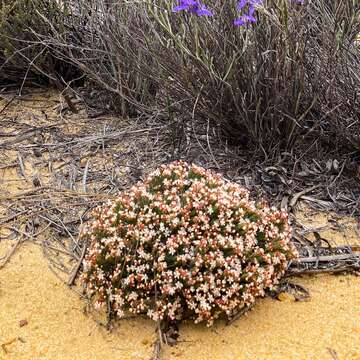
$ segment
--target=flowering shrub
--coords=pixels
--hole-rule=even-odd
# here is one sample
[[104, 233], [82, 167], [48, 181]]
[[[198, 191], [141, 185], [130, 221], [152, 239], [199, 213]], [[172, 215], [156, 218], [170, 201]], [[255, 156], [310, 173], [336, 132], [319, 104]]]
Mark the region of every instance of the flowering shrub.
[[173, 8], [173, 12], [176, 12], [184, 10], [191, 12], [189, 13], [194, 13], [199, 16], [212, 16], [213, 14], [212, 12], [207, 9], [205, 5], [203, 5], [200, 1], [196, 0], [179, 0], [179, 5]]
[[[237, 10], [242, 12], [241, 17], [235, 20], [234, 24], [238, 26], [244, 26], [250, 23], [254, 23], [257, 21], [255, 17], [256, 6], [263, 4], [264, 0], [240, 0], [237, 5]], [[189, 12], [194, 13], [198, 16], [213, 16], [213, 12], [211, 11], [203, 4], [198, 0], [178, 0], [179, 4], [173, 8], [173, 12], [176, 12], [184, 10]], [[290, 0], [298, 4], [303, 4], [305, 0]]]
[[181, 0], [101, 1], [78, 0], [73, 2], [75, 17], [69, 17], [68, 29], [82, 29], [80, 41], [71, 41], [62, 36], [48, 39], [49, 46], [58, 50], [58, 55], [75, 64], [91, 79], [103, 89], [114, 94], [107, 97], [116, 110], [123, 115], [148, 114], [179, 121], [180, 126], [187, 121], [193, 121], [195, 130], [201, 134], [205, 125], [212, 127], [231, 144], [255, 151], [260, 156], [299, 148], [302, 143], [326, 144], [333, 138], [341, 146], [350, 142], [358, 149], [358, 127], [359, 107], [358, 84], [360, 64], [359, 48], [354, 41], [360, 30], [359, 5], [352, 0], [228, 0], [224, 1], [206, 0]]
[[126, 310], [136, 314], [147, 314], [152, 320], [180, 320], [184, 318], [193, 318], [195, 322], [206, 321], [209, 326], [222, 313], [230, 314], [239, 307], [251, 304], [268, 289], [272, 287], [284, 273], [288, 261], [298, 255], [290, 240], [290, 229], [286, 213], [267, 206], [264, 202], [256, 203], [250, 200], [248, 191], [236, 184], [225, 182], [219, 175], [200, 167], [182, 162], [176, 162], [161, 167], [116, 200], [96, 209], [94, 213], [94, 220], [85, 227], [81, 236], [92, 241], [84, 262], [84, 272], [81, 278], [89, 295], [95, 298], [97, 307], [106, 305], [114, 314], [121, 318]]

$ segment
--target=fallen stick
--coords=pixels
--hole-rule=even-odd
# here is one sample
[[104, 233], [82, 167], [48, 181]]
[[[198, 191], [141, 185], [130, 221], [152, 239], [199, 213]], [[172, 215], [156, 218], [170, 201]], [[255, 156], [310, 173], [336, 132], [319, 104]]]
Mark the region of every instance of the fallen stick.
[[351, 254], [332, 255], [324, 256], [317, 256], [302, 258], [300, 258], [292, 262], [292, 264], [301, 263], [321, 262], [328, 262], [340, 260], [349, 260], [356, 259], [358, 256], [356, 254], [351, 253]]
[[0, 110], [0, 114], [1, 114], [9, 107], [16, 97], [17, 96], [14, 96], [9, 100], [8, 101], [4, 107]]
[[78, 262], [74, 268], [70, 277], [67, 283], [67, 284], [70, 288], [73, 284], [75, 280], [80, 268], [82, 263], [85, 256], [86, 251], [87, 247], [86, 244], [84, 244], [80, 258]]
[[17, 340], [18, 340], [18, 338], [14, 338], [6, 342], [1, 345], [2, 348], [6, 355], [8, 352], [6, 348], [7, 345], [11, 345], [13, 343]]
[[304, 195], [320, 187], [320, 185], [316, 185], [314, 186], [313, 186], [303, 190], [304, 191], [299, 192], [293, 196], [294, 197], [290, 200], [289, 207], [293, 208], [296, 204], [299, 199]]
[[229, 318], [228, 319], [226, 323], [227, 326], [230, 325], [246, 313], [252, 309], [255, 304], [250, 304], [252, 305], [246, 305], [240, 309], [237, 313]]
[[18, 247], [22, 242], [22, 240], [21, 238], [16, 241], [16, 242], [5, 257], [3, 261], [0, 265], [0, 269], [2, 269], [9, 260], [14, 253]]
[[314, 274], [325, 274], [325, 273], [329, 274], [343, 273], [352, 270], [356, 271], [360, 271], [360, 266], [355, 265], [347, 266], [349, 265], [345, 266], [331, 268], [323, 269], [296, 269], [288, 271], [285, 275], [285, 277], [295, 276], [300, 275], [304, 275], [309, 274], [307, 275]]

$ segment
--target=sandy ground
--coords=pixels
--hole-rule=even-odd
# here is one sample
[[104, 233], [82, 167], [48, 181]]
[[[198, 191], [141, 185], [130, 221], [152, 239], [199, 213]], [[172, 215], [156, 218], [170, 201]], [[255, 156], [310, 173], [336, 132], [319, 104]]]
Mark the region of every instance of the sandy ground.
[[[277, 359], [349, 359], [360, 360], [360, 278], [353, 276], [322, 276], [298, 278], [297, 282], [307, 287], [311, 293], [311, 300], [307, 302], [296, 302], [290, 297], [284, 301], [262, 298], [250, 313], [229, 326], [219, 322], [209, 329], [202, 325], [185, 324], [180, 327], [180, 343], [175, 347], [164, 349], [163, 359], [205, 359], [260, 359], [264, 360]], [[154, 326], [151, 321], [138, 318], [121, 321], [111, 333], [99, 325], [92, 316], [83, 314], [84, 303], [76, 293], [65, 286], [49, 269], [41, 250], [37, 245], [25, 243], [15, 254], [10, 261], [0, 272], [0, 345], [10, 343], [0, 348], [0, 359], [43, 359], [86, 360], [111, 358], [118, 359], [149, 359], [152, 351], [152, 343], [154, 339]], [[0, 255], [10, 247], [10, 241], [2, 241], [0, 245]], [[28, 324], [21, 327], [20, 320], [26, 320]]]
[[[85, 304], [76, 293], [65, 287], [49, 269], [41, 250], [38, 246], [25, 243], [12, 259], [10, 263], [0, 271], [0, 344], [12, 343], [0, 348], [0, 359], [35, 359], [80, 359], [145, 359], [151, 350], [153, 327], [151, 322], [139, 319], [126, 321], [111, 334], [98, 324], [90, 317], [85, 316], [83, 312]], [[1, 253], [8, 244], [3, 241], [0, 245]], [[20, 320], [26, 320], [28, 324], [20, 328]]]
[[[186, 324], [181, 325], [178, 346], [165, 348], [162, 353], [162, 359], [171, 360], [208, 360], [288, 360], [317, 359], [360, 360], [360, 277], [349, 275], [322, 275], [292, 279], [310, 290], [311, 300], [306, 302], [297, 302], [289, 295], [281, 301], [266, 298], [260, 300], [252, 311], [229, 326], [219, 321], [211, 328], [202, 325]], [[0, 360], [29, 360], [46, 359], [51, 360], [150, 359], [155, 335], [153, 322], [142, 318], [134, 318], [119, 322], [111, 333], [99, 325], [94, 314], [84, 314], [85, 303], [76, 292], [66, 287], [50, 269], [40, 247], [30, 242], [24, 242], [0, 272]], [[321, 233], [323, 237], [337, 244], [360, 244], [358, 225], [354, 218], [337, 217], [333, 214], [320, 214], [299, 206], [299, 220], [309, 227], [327, 226]], [[2, 192], [15, 194], [28, 188], [30, 184], [20, 177], [17, 167], [0, 170], [0, 201]], [[0, 261], [14, 243], [14, 239], [0, 241]], [[8, 233], [0, 228], [0, 236]], [[12, 159], [12, 153], [7, 153], [8, 159]], [[26, 167], [25, 172], [32, 171], [31, 167]]]

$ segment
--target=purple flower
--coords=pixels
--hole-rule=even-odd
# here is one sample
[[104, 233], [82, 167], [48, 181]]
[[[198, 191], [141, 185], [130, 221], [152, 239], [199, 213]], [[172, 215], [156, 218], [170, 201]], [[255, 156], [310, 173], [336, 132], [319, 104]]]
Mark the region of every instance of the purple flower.
[[263, 1], [264, 0], [250, 0], [249, 7], [249, 15], [253, 15], [255, 11], [255, 5], [262, 5]]
[[[246, 26], [252, 23], [257, 23], [256, 13], [256, 9], [258, 5], [262, 5], [264, 2], [264, 0], [238, 0], [237, 9], [240, 13], [240, 17], [234, 20], [234, 25], [239, 26]], [[198, 16], [213, 16], [213, 12], [206, 7], [200, 0], [178, 0], [178, 5], [173, 7], [172, 12], [186, 11], [195, 14]], [[305, 0], [288, 0], [298, 4], [304, 5]]]
[[241, 0], [238, 2], [237, 9], [240, 11], [244, 10], [247, 5], [248, 9], [248, 13], [245, 13], [234, 21], [234, 25], [239, 26], [244, 26], [250, 23], [256, 23], [257, 20], [254, 16], [256, 8], [255, 6], [257, 5], [261, 5], [263, 2], [263, 0]]
[[241, 10], [248, 4], [248, 0], [240, 0], [237, 6], [238, 11], [239, 10]]
[[253, 16], [244, 14], [246, 15], [241, 16], [241, 17], [234, 20], [234, 25], [239, 26], [245, 26], [249, 23], [256, 23], [257, 20]]
[[178, 5], [173, 8], [172, 11], [174, 12], [185, 11], [183, 10], [190, 12], [190, 13], [194, 13], [198, 16], [213, 16], [213, 13], [209, 10], [208, 10], [204, 4], [203, 4], [198, 0], [178, 0]]
[[[263, 2], [263, 0], [241, 0], [238, 2], [237, 9], [240, 10], [245, 9], [246, 5], [249, 5], [249, 9], [251, 8], [255, 8], [255, 5], [261, 5]], [[299, 1], [304, 1], [302, 0], [301, 0]]]

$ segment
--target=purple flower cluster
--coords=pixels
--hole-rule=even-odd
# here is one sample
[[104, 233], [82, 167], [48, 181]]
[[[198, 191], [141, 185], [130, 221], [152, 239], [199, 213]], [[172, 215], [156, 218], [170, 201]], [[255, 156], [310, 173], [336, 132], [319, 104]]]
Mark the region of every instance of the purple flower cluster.
[[183, 11], [183, 10], [187, 11], [191, 13], [195, 13], [198, 16], [213, 16], [213, 13], [209, 10], [208, 10], [204, 4], [197, 0], [179, 0], [179, 5], [173, 8], [173, 12]]
[[262, 5], [263, 1], [264, 0], [240, 0], [237, 6], [238, 11], [243, 11], [247, 8], [247, 13], [243, 13], [242, 16], [234, 20], [234, 25], [239, 26], [245, 26], [250, 23], [254, 23], [258, 20], [254, 17], [256, 8], [255, 9], [256, 5]]
[[[256, 6], [263, 5], [263, 0], [240, 0], [237, 6], [237, 10], [241, 12], [241, 16], [234, 20], [234, 25], [239, 26], [245, 26], [252, 23], [256, 23], [257, 21], [256, 16], [255, 18]], [[213, 16], [213, 12], [210, 10], [202, 3], [198, 0], [178, 0], [178, 5], [173, 8], [173, 12], [186, 11], [190, 13], [196, 14], [198, 16]], [[304, 4], [304, 0], [291, 0], [298, 4]]]

